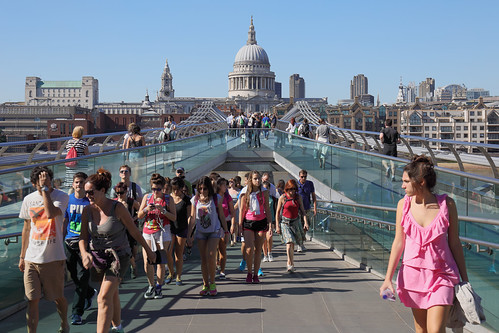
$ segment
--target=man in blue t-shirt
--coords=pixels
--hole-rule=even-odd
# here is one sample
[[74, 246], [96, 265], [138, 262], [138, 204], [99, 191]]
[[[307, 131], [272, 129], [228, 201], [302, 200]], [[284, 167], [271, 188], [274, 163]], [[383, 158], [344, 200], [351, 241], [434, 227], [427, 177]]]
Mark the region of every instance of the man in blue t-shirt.
[[[312, 221], [312, 211], [311, 207], [313, 202], [313, 216], [315, 217], [317, 213], [317, 202], [314, 185], [312, 181], [307, 180], [307, 176], [308, 174], [306, 170], [300, 170], [299, 174], [298, 187], [298, 193], [301, 197], [303, 202], [306, 215], [309, 222]], [[299, 244], [297, 247], [297, 252], [301, 252], [306, 250], [303, 244]], [[302, 225], [303, 223], [303, 216], [302, 218]], [[307, 230], [304, 229], [305, 234]]]
[[85, 193], [84, 186], [87, 175], [82, 172], [77, 172], [73, 177], [73, 181], [72, 186], [75, 192], [70, 194], [67, 208], [65, 212], [65, 225], [67, 225], [65, 240], [65, 245], [67, 260], [67, 268], [76, 287], [75, 293], [73, 301], [71, 325], [82, 325], [82, 316], [85, 310], [90, 308], [92, 300], [96, 292], [93, 288], [89, 287], [89, 282], [90, 272], [83, 267], [78, 244], [81, 230], [81, 215], [84, 207], [89, 205], [89, 201]]

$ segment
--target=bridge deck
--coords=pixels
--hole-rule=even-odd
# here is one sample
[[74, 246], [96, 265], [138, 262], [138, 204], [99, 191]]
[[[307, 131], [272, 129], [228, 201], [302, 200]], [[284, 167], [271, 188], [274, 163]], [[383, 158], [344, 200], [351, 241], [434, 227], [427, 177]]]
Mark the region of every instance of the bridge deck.
[[[166, 297], [160, 300], [146, 300], [142, 297], [147, 283], [143, 274], [135, 280], [127, 280], [120, 288], [123, 323], [126, 332], [222, 332], [226, 331], [265, 332], [414, 332], [411, 311], [398, 302], [382, 301], [377, 294], [381, 282], [379, 278], [355, 267], [339, 258], [332, 252], [313, 242], [307, 242], [308, 252], [296, 255], [297, 272], [290, 274], [285, 273], [286, 258], [284, 246], [277, 242], [273, 252], [276, 260], [272, 263], [263, 263], [264, 276], [260, 285], [249, 285], [244, 283], [245, 275], [238, 270], [240, 255], [239, 247], [228, 248], [229, 256], [227, 274], [228, 279], [217, 283], [219, 295], [215, 297], [202, 297], [198, 295], [201, 278], [197, 249], [193, 248], [193, 256], [186, 263], [182, 286], [168, 285], [164, 293]], [[59, 320], [53, 303], [42, 301], [39, 328], [40, 332], [56, 331], [59, 326]], [[24, 310], [14, 315], [0, 322], [0, 332], [26, 332]], [[97, 309], [95, 305], [83, 315], [84, 326], [71, 326], [71, 332], [95, 332]], [[66, 288], [66, 296], [71, 305], [72, 285]]]

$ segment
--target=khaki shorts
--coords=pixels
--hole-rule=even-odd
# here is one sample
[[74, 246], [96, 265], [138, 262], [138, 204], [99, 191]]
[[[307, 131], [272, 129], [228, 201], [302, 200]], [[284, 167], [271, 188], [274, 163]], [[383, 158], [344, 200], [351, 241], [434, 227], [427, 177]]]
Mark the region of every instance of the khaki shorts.
[[56, 300], [64, 297], [64, 284], [65, 264], [65, 260], [60, 260], [47, 263], [37, 264], [25, 260], [24, 281], [25, 295], [28, 300], [34, 300], [41, 299], [43, 290], [44, 298], [50, 301]]

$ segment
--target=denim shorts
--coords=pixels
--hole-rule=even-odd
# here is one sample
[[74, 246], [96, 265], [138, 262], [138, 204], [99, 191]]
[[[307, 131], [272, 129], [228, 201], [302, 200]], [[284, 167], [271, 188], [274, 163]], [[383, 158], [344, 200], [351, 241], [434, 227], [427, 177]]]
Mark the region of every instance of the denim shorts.
[[[195, 237], [195, 239], [200, 240], [207, 240], [211, 238], [223, 238], [223, 230], [221, 227], [220, 229], [214, 232], [209, 232], [207, 233], [196, 230]], [[221, 235], [222, 232], [222, 237]]]

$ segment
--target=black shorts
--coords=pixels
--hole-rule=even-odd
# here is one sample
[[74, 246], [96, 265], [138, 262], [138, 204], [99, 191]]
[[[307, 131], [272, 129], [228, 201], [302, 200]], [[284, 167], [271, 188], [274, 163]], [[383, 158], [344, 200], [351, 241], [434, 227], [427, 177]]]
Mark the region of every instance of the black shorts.
[[397, 157], [397, 145], [385, 144], [383, 148], [383, 154], [389, 156]]
[[243, 229], [247, 230], [251, 230], [256, 232], [267, 231], [268, 231], [268, 223], [266, 218], [265, 218], [261, 220], [250, 220], [244, 219], [243, 224]]
[[181, 229], [177, 229], [171, 226], [172, 227], [170, 231], [171, 231], [172, 235], [176, 235], [174, 236], [182, 238], [187, 238], [187, 234], [188, 230], [187, 228]]

